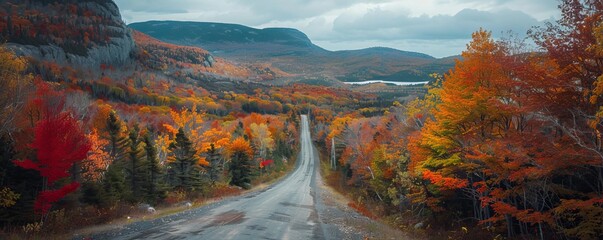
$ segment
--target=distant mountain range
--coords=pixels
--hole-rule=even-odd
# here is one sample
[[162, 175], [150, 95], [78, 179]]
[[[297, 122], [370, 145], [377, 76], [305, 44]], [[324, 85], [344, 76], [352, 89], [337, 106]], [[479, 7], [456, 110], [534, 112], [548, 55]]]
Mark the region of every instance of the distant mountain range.
[[160, 40], [174, 44], [200, 47], [215, 55], [243, 63], [268, 63], [291, 74], [306, 77], [332, 79], [344, 81], [359, 81], [375, 79], [410, 82], [430, 80], [428, 75], [432, 73], [444, 73], [454, 65], [454, 58], [437, 59], [424, 53], [410, 52], [389, 48], [377, 47], [358, 50], [334, 51], [328, 51], [316, 45], [302, 32], [296, 29], [286, 28], [274, 28], [258, 29], [236, 24], [201, 22], [155, 21], [129, 24], [129, 27], [142, 32]]

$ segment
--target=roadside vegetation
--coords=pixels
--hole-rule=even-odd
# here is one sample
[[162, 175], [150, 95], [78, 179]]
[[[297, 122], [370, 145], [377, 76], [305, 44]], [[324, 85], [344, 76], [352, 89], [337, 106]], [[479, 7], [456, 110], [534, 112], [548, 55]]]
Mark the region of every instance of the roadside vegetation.
[[325, 178], [332, 186], [351, 197], [351, 206], [370, 217], [382, 219], [397, 227], [435, 239], [522, 239], [526, 238], [549, 239], [598, 239], [603, 233], [603, 163], [601, 143], [601, 119], [603, 68], [603, 5], [598, 1], [561, 1], [561, 20], [545, 27], [533, 29], [529, 34], [539, 47], [536, 52], [525, 47], [524, 41], [511, 39], [495, 41], [487, 30], [478, 29], [454, 68], [443, 76], [436, 76], [424, 97], [403, 104], [395, 103], [380, 116], [368, 116], [360, 110], [342, 113], [327, 122], [316, 124], [316, 141], [324, 146], [331, 171]]

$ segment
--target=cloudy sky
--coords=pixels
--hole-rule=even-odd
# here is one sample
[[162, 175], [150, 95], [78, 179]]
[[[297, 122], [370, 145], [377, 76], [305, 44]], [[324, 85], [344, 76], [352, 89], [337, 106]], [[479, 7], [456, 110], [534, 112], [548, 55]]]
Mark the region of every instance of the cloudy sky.
[[560, 14], [557, 8], [560, 0], [169, 0], [116, 0], [125, 21], [131, 23], [152, 20], [176, 20], [236, 23], [258, 28], [273, 27], [287, 27], [296, 28], [306, 33], [315, 44], [330, 50], [357, 49], [375, 46], [391, 47], [403, 50], [421, 52], [437, 57], [442, 57], [459, 54], [468, 42], [472, 32], [482, 27], [493, 32], [495, 38], [510, 30], [523, 36], [529, 28], [558, 18]]

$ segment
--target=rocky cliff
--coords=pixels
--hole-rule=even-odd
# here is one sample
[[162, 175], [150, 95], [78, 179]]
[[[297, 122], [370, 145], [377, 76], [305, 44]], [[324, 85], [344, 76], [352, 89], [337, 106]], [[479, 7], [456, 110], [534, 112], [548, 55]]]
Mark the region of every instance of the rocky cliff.
[[61, 64], [73, 65], [79, 67], [95, 67], [101, 64], [119, 65], [128, 62], [135, 45], [131, 32], [122, 20], [117, 6], [110, 0], [67, 0], [63, 1], [37, 0], [21, 1], [21, 0], [0, 1], [0, 41], [6, 42], [7, 46], [20, 55], [30, 56], [36, 59], [52, 61]]

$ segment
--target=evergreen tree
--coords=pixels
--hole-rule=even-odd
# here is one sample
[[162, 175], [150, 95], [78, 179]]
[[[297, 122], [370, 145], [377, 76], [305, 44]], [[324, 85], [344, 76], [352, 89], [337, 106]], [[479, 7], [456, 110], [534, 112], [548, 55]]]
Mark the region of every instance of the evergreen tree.
[[230, 184], [242, 187], [248, 189], [251, 187], [251, 170], [252, 166], [251, 162], [251, 158], [253, 155], [253, 150], [248, 142], [244, 138], [238, 137], [229, 147], [230, 156], [231, 160], [229, 168], [231, 179]]
[[113, 161], [115, 161], [122, 158], [124, 154], [124, 150], [127, 146], [127, 139], [122, 131], [122, 124], [114, 111], [109, 114], [107, 121], [107, 130], [109, 134], [109, 153]]
[[145, 168], [145, 164], [144, 160], [145, 154], [143, 146], [140, 138], [139, 133], [138, 127], [134, 127], [129, 134], [129, 148], [127, 153], [128, 157], [128, 161], [125, 165], [126, 176], [126, 180], [129, 186], [129, 201], [140, 201], [142, 197], [142, 190], [144, 183], [147, 179], [147, 172]]
[[144, 149], [146, 154], [147, 162], [147, 177], [146, 186], [144, 187], [145, 197], [150, 204], [156, 204], [165, 198], [164, 186], [161, 182], [163, 173], [159, 161], [156, 147], [149, 134], [147, 133], [144, 138], [145, 147]]
[[124, 166], [125, 164], [123, 160], [125, 150], [128, 144], [128, 140], [122, 130], [122, 124], [115, 112], [111, 111], [107, 120], [107, 130], [109, 134], [108, 138], [109, 142], [109, 154], [111, 159], [111, 163], [108, 168], [103, 180], [105, 199], [106, 202], [113, 203], [123, 198], [125, 194], [126, 187], [125, 182]]
[[219, 180], [222, 169], [221, 158], [215, 147], [216, 146], [212, 143], [211, 142], [210, 147], [207, 151], [209, 165], [208, 170], [209, 177], [212, 185], [216, 185], [214, 184]]
[[123, 171], [124, 166], [119, 162], [113, 162], [108, 168], [105, 174], [103, 182], [104, 188], [104, 193], [105, 195], [103, 201], [110, 204], [114, 203], [122, 199], [125, 194], [126, 189], [125, 178]]
[[169, 162], [168, 171], [169, 183], [173, 188], [180, 189], [187, 191], [193, 191], [201, 185], [201, 168], [197, 163], [197, 159], [196, 152], [193, 147], [192, 143], [180, 127], [176, 136], [175, 142], [170, 145], [171, 153], [168, 160]]

